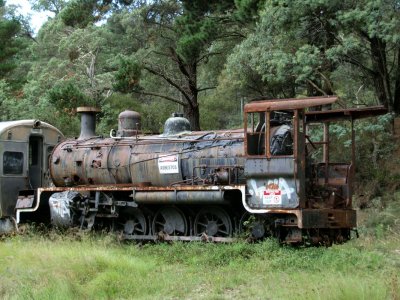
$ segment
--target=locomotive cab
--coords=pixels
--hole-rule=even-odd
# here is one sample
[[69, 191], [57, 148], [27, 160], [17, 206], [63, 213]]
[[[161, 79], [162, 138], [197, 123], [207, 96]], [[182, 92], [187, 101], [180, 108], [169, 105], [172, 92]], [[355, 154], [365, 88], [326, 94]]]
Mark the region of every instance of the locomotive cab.
[[[273, 100], [252, 102], [246, 105], [244, 118], [245, 146], [246, 161], [245, 166], [245, 172], [248, 194], [246, 201], [248, 205], [248, 210], [256, 212], [260, 210], [266, 213], [270, 209], [292, 209], [305, 207], [305, 162], [305, 149], [304, 136], [305, 122], [304, 111], [307, 105], [311, 106], [316, 104], [299, 99], [290, 99], [286, 101]], [[326, 98], [324, 102], [333, 103], [337, 98]], [[319, 99], [318, 105], [323, 100]]]
[[[244, 126], [245, 138], [245, 152], [246, 156], [245, 171], [247, 189], [244, 206], [248, 212], [259, 215], [259, 222], [272, 222], [279, 228], [280, 239], [290, 243], [302, 242], [306, 234], [315, 243], [320, 243], [325, 239], [332, 241], [342, 241], [349, 238], [350, 230], [356, 227], [356, 212], [352, 207], [352, 185], [355, 167], [355, 135], [353, 125], [356, 119], [383, 114], [387, 111], [382, 107], [329, 110], [315, 110], [316, 107], [326, 107], [336, 101], [337, 97], [321, 97], [315, 98], [261, 101], [253, 102], [246, 105]], [[335, 145], [331, 142], [329, 129], [331, 123], [346, 120], [351, 122], [351, 153], [347, 162], [333, 162], [331, 148]], [[322, 140], [315, 140], [313, 132], [323, 136]], [[342, 152], [340, 159], [344, 157]]]

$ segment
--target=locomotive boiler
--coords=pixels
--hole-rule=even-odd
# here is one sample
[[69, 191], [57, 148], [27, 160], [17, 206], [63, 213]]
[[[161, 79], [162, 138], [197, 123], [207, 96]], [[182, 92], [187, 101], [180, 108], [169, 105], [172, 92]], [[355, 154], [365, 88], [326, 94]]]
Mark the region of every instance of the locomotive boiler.
[[[78, 226], [85, 228], [105, 227], [121, 231], [125, 239], [142, 240], [185, 240], [230, 241], [238, 234], [249, 235], [253, 240], [274, 234], [284, 243], [296, 243], [309, 242], [314, 244], [340, 242], [350, 239], [350, 231], [356, 227], [356, 212], [352, 207], [352, 184], [355, 168], [355, 153], [353, 121], [359, 118], [381, 114], [386, 111], [383, 107], [311, 111], [316, 107], [330, 105], [336, 101], [336, 97], [328, 97], [255, 101], [245, 105], [243, 129], [193, 132], [188, 121], [179, 114], [175, 114], [167, 120], [162, 135], [144, 135], [141, 131], [141, 117], [137, 112], [125, 111], [119, 115], [118, 130], [112, 130], [108, 139], [95, 135], [95, 115], [97, 109], [85, 107], [77, 109], [82, 115], [80, 138], [66, 140], [55, 147], [50, 157], [50, 175], [55, 186], [48, 188], [38, 188], [32, 207], [25, 207], [20, 203], [17, 210], [17, 221], [42, 207], [49, 207], [51, 222], [57, 226]], [[347, 120], [351, 122], [352, 158], [350, 162], [332, 162], [330, 158], [329, 126], [333, 122]], [[313, 141], [308, 132], [311, 126], [319, 126], [324, 136], [322, 141]]]

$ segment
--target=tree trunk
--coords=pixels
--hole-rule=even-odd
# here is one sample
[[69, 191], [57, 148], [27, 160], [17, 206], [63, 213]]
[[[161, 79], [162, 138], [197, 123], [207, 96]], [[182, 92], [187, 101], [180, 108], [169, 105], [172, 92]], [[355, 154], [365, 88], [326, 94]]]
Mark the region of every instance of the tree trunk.
[[397, 50], [397, 63], [395, 73], [395, 81], [394, 92], [393, 107], [393, 111], [394, 111], [396, 115], [400, 115], [400, 46]]
[[374, 85], [375, 90], [380, 103], [389, 109], [389, 111], [393, 111], [393, 104], [390, 86], [390, 80], [386, 62], [386, 46], [385, 42], [380, 39], [375, 37], [370, 39], [371, 55], [372, 62], [374, 73], [373, 79]]
[[[187, 85], [186, 90], [188, 90], [188, 98], [185, 98], [189, 105], [185, 105], [184, 110], [185, 114], [189, 121], [193, 131], [200, 131], [200, 116], [198, 100], [198, 95], [199, 91], [197, 85], [198, 84], [197, 79], [197, 63], [198, 62], [194, 61], [189, 64], [181, 65], [180, 68], [185, 70], [186, 83]], [[182, 62], [184, 60], [179, 60]]]
[[196, 105], [193, 107], [192, 107], [189, 105], [185, 105], [184, 108], [184, 112], [185, 116], [189, 121], [191, 126], [191, 130], [194, 131], [200, 131], [200, 121], [199, 123], [200, 116], [199, 107], [200, 106]]

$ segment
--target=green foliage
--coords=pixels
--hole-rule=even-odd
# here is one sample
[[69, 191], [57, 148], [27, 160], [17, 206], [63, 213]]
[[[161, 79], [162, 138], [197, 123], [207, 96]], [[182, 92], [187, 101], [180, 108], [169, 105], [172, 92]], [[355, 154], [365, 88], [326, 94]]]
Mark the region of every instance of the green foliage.
[[170, 117], [173, 112], [180, 111], [178, 109], [166, 101], [158, 102], [160, 101], [151, 101], [143, 103], [141, 112], [142, 118], [142, 128], [145, 133], [162, 133], [164, 128], [165, 121]]
[[115, 82], [113, 86], [114, 90], [124, 93], [130, 93], [135, 91], [139, 91], [140, 89], [139, 83], [142, 70], [142, 68], [139, 63], [135, 60], [131, 60], [120, 57], [119, 66], [118, 70], [115, 74]]
[[0, 79], [4, 79], [9, 72], [13, 70], [16, 66], [16, 62], [15, 57], [18, 52], [21, 48], [21, 41], [19, 40], [18, 35], [21, 31], [21, 25], [19, 21], [13, 16], [8, 14], [7, 9], [4, 0], [0, 0], [0, 61]]
[[[101, 107], [103, 101], [111, 94], [113, 74], [114, 59], [109, 42], [112, 38], [109, 33], [102, 28], [94, 26], [83, 29], [73, 29], [65, 26], [58, 16], [54, 20], [47, 22], [36, 38], [36, 43], [32, 44], [29, 59], [29, 64], [25, 64], [27, 80], [19, 96], [18, 104], [9, 109], [16, 111], [16, 117], [31, 118], [36, 117], [55, 125], [66, 134], [76, 135], [79, 131], [78, 118], [69, 114], [77, 107], [74, 105], [90, 105]], [[20, 107], [19, 104], [26, 108], [17, 112], [13, 107]], [[51, 110], [53, 114], [46, 114], [49, 110]]]
[[67, 2], [68, 1], [62, 0], [30, 0], [31, 5], [33, 10], [40, 11], [48, 11], [52, 12], [56, 15], [61, 12], [62, 9], [66, 6]]
[[[183, 60], [189, 63], [193, 61], [197, 61], [207, 46], [218, 37], [223, 30], [220, 26], [220, 21], [218, 18], [218, 13], [221, 13], [225, 10], [231, 8], [231, 1], [182, 1], [183, 14], [176, 19], [177, 30], [181, 30], [177, 40], [176, 52], [181, 56]], [[215, 14], [213, 18], [207, 18], [207, 14]]]
[[50, 104], [54, 105], [58, 109], [61, 111], [72, 111], [76, 108], [80, 106], [94, 106], [93, 100], [88, 97], [79, 90], [74, 84], [70, 82], [59, 86], [54, 86], [48, 93]]
[[[351, 4], [340, 1], [311, 1], [265, 1], [264, 9], [260, 13], [260, 19], [255, 28], [230, 55], [227, 68], [232, 77], [241, 81], [243, 87], [249, 87], [251, 91], [273, 97], [287, 97], [301, 94], [306, 95], [340, 94], [344, 79], [356, 84], [353, 95], [344, 94], [342, 100], [350, 102], [361, 86], [368, 92], [373, 92], [380, 103], [397, 113], [400, 111], [400, 94], [398, 93], [400, 82], [396, 79], [400, 73], [400, 66], [398, 62], [400, 24], [395, 1], [373, 1], [367, 0]], [[347, 69], [353, 74], [350, 78], [343, 71]]]
[[[361, 151], [357, 151], [357, 174], [359, 182], [369, 182], [374, 181], [376, 185], [375, 189], [375, 193], [381, 193], [383, 189], [389, 187], [396, 180], [393, 180], [392, 175], [387, 172], [386, 167], [382, 167], [382, 163], [386, 161], [388, 157], [392, 156], [396, 146], [391, 133], [391, 127], [393, 123], [393, 114], [385, 114], [387, 115], [380, 116], [373, 120], [358, 122], [356, 127], [357, 137], [357, 149], [364, 149]], [[397, 163], [396, 159], [395, 157], [391, 158], [392, 163]]]
[[243, 127], [242, 114], [242, 104], [244, 105], [245, 98], [237, 93], [237, 85], [228, 78], [225, 73], [222, 73], [219, 78], [217, 88], [201, 98], [201, 127], [206, 130], [242, 128]]
[[2, 114], [1, 112], [0, 119], [3, 120], [8, 120], [9, 118], [9, 105], [12, 100], [10, 89], [9, 85], [3, 79], [1, 80], [0, 81], [0, 107]]
[[244, 23], [251, 22], [257, 20], [259, 15], [258, 13], [260, 8], [264, 5], [265, 0], [236, 0], [234, 1], [235, 3], [236, 9], [233, 16], [237, 20]]
[[61, 18], [65, 24], [65, 25], [74, 27], [83, 28], [94, 22], [96, 19], [94, 15], [93, 16], [97, 4], [96, 0], [74, 0], [69, 2], [66, 7], [62, 10], [60, 14]]

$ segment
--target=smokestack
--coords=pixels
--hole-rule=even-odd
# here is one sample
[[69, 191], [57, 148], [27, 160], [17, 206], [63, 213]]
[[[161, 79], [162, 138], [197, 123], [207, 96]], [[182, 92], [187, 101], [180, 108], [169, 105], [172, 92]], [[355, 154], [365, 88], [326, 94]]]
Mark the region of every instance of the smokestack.
[[77, 112], [81, 114], [81, 130], [80, 135], [78, 139], [79, 140], [90, 138], [95, 136], [96, 120], [96, 114], [101, 111], [100, 110], [99, 108], [91, 107], [77, 107]]

